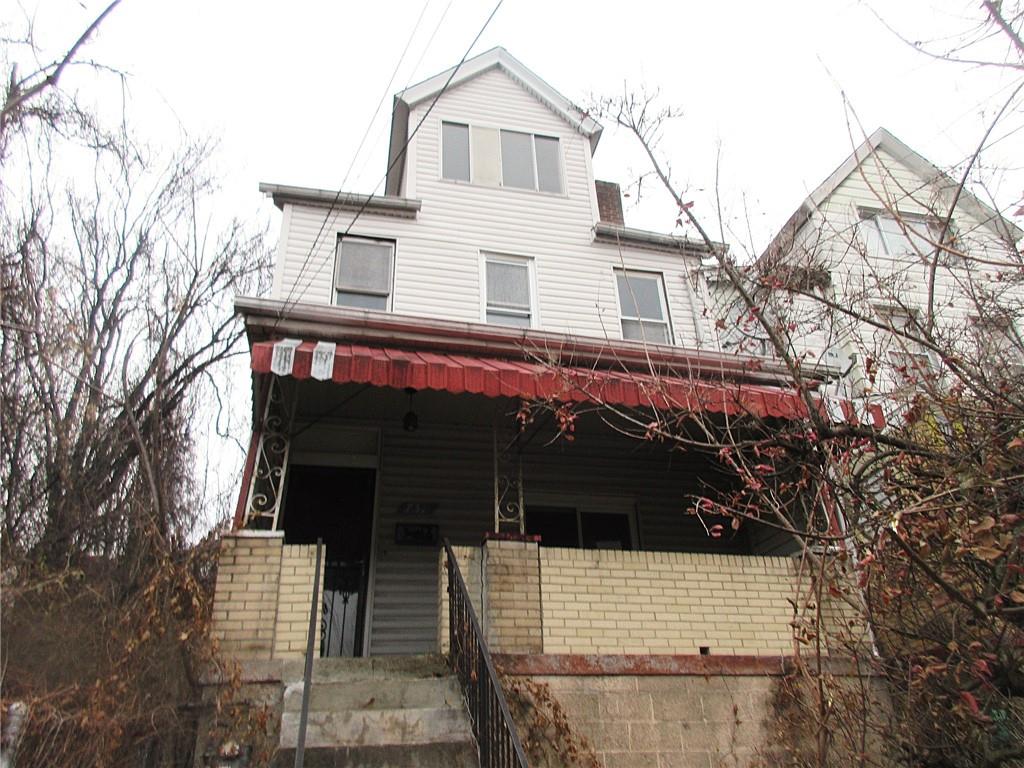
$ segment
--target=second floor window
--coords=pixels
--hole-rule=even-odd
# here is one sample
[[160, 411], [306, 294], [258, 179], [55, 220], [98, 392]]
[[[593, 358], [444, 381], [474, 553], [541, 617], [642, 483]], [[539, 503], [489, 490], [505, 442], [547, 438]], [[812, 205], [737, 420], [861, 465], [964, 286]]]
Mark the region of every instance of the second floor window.
[[661, 275], [656, 273], [615, 270], [623, 339], [640, 340], [652, 343], [667, 344], [673, 343], [668, 319], [667, 304]]
[[476, 184], [509, 187], [559, 193], [563, 192], [560, 144], [557, 137], [447, 122], [442, 122], [442, 178], [457, 181], [471, 181]]
[[341, 306], [387, 311], [390, 306], [395, 247], [392, 241], [355, 237], [340, 237], [338, 241], [334, 283], [335, 303]]
[[532, 295], [531, 262], [527, 259], [501, 256], [487, 255], [484, 259], [485, 281], [485, 319], [487, 323], [528, 328], [532, 326], [534, 318]]

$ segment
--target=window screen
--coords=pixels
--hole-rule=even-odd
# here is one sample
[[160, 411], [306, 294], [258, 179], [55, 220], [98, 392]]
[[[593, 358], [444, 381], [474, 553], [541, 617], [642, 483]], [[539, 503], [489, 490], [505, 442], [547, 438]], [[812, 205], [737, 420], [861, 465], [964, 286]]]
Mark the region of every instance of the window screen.
[[491, 323], [521, 327], [530, 327], [532, 314], [529, 267], [526, 261], [516, 261], [488, 257], [485, 261], [486, 279], [486, 321]]
[[671, 343], [664, 303], [664, 294], [660, 275], [617, 271], [616, 274], [623, 338], [633, 340], [642, 340], [654, 343]]
[[530, 134], [508, 131], [501, 131], [501, 152], [503, 185], [513, 187], [529, 189], [536, 189], [536, 183], [534, 173], [533, 138]]
[[336, 303], [340, 305], [368, 309], [387, 310], [392, 281], [394, 246], [392, 242], [346, 237], [339, 239], [336, 263], [335, 285]]
[[559, 144], [558, 138], [535, 136], [536, 161], [538, 180], [538, 188], [542, 191], [558, 193], [562, 191]]
[[470, 181], [470, 154], [469, 129], [468, 125], [444, 122], [442, 126], [442, 178], [447, 179], [465, 181]]

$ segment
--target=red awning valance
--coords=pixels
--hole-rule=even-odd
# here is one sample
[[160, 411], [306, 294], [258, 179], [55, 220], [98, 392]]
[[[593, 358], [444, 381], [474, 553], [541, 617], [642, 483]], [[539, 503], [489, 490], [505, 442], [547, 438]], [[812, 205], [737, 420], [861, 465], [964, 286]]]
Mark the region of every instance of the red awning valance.
[[256, 372], [333, 381], [339, 383], [363, 383], [384, 387], [480, 394], [490, 397], [557, 400], [581, 402], [594, 401], [630, 407], [648, 407], [734, 415], [749, 414], [764, 418], [798, 419], [807, 415], [806, 407], [799, 394], [791, 389], [729, 381], [692, 380], [679, 377], [578, 367], [555, 367], [535, 362], [351, 344], [290, 340], [256, 342], [252, 346], [251, 368]]

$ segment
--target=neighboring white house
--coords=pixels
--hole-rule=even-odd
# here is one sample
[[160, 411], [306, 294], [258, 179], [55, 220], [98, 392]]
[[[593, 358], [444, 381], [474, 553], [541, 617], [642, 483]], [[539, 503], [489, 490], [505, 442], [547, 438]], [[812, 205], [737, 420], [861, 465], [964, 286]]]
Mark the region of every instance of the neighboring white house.
[[[804, 356], [808, 366], [821, 361], [846, 373], [835, 386], [847, 396], [880, 402], [898, 400], [930, 380], [941, 383], [945, 355], [957, 353], [972, 369], [1018, 372], [1022, 349], [1018, 323], [1024, 314], [1024, 287], [1019, 279], [1021, 259], [1016, 245], [1022, 230], [881, 127], [864, 140], [825, 181], [810, 194], [747, 273], [756, 281], [778, 277], [775, 294], [767, 303], [793, 334], [795, 354]], [[735, 292], [717, 269], [706, 269], [715, 302], [708, 314], [725, 319], [718, 343], [721, 348], [771, 353], [762, 328], [744, 316]], [[798, 283], [803, 296], [784, 290], [786, 284]], [[926, 329], [929, 315], [934, 318], [934, 329]], [[932, 347], [920, 342], [931, 337]]]

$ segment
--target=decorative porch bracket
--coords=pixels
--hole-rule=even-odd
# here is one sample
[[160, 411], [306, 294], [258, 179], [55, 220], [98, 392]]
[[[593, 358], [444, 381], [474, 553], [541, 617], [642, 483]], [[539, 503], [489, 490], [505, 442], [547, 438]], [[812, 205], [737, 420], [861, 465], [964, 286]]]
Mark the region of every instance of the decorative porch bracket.
[[276, 531], [283, 498], [297, 388], [294, 381], [287, 381], [279, 376], [271, 374], [258, 436], [255, 459], [248, 492], [243, 522], [244, 528]]
[[525, 511], [521, 453], [519, 449], [519, 437], [518, 433], [509, 440], [499, 439], [499, 427], [496, 419], [493, 428], [494, 485], [494, 495], [495, 533], [506, 532], [525, 533]]

